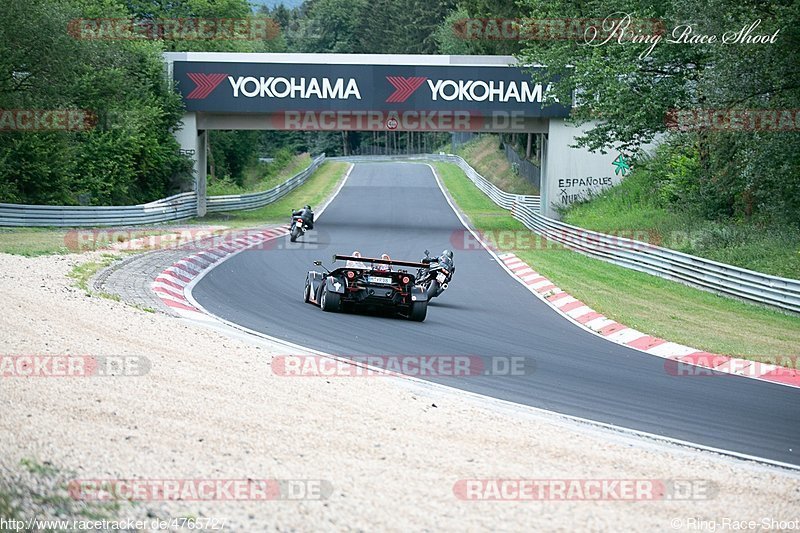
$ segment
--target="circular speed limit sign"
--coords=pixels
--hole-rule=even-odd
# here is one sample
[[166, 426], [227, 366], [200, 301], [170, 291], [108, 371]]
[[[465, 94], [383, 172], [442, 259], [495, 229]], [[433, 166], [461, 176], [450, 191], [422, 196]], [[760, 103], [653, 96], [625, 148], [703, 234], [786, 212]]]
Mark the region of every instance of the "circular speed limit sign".
[[392, 117], [387, 120], [386, 125], [388, 129], [393, 130], [397, 128], [398, 124], [398, 123], [397, 119]]

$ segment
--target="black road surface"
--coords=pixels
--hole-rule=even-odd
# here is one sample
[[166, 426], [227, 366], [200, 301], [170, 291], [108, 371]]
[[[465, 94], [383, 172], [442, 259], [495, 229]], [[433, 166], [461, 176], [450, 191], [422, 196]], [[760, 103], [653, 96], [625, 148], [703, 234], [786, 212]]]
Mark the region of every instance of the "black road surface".
[[534, 371], [512, 376], [485, 375], [429, 379], [477, 393], [579, 417], [800, 466], [800, 390], [730, 375], [683, 377], [671, 375], [665, 369], [665, 360], [608, 342], [568, 322], [512, 279], [486, 250], [455, 250], [456, 273], [451, 287], [430, 305], [425, 323], [362, 314], [328, 313], [301, 300], [305, 277], [315, 258], [329, 264], [333, 253], [349, 254], [356, 249], [374, 258], [387, 251], [394, 259], [419, 260], [426, 248], [438, 255], [442, 249], [453, 248], [464, 230], [439, 189], [430, 168], [421, 164], [393, 163], [357, 164], [343, 189], [319, 219], [316, 235], [309, 234], [293, 245], [283, 238], [268, 249], [242, 252], [208, 273], [193, 290], [194, 298], [211, 313], [248, 328], [318, 350], [338, 355], [462, 355], [524, 357]]

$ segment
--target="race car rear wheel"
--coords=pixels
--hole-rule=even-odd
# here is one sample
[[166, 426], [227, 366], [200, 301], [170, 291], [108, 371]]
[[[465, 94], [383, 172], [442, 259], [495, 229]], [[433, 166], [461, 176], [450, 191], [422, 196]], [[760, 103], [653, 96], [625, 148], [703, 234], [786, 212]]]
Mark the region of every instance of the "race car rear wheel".
[[304, 294], [303, 298], [305, 303], [309, 303], [311, 298], [311, 288], [310, 284], [306, 284], [304, 290]]
[[328, 292], [327, 287], [323, 287], [320, 299], [320, 306], [323, 311], [330, 312], [334, 312], [340, 310], [340, 296], [338, 293]]
[[428, 301], [421, 301], [412, 303], [409, 315], [409, 320], [421, 322], [425, 320], [427, 312]]

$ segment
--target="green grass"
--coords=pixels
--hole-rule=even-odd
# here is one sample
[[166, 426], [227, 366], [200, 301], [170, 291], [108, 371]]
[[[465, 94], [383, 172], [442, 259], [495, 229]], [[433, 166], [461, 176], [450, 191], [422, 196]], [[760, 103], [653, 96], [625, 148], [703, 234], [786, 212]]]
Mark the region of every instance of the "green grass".
[[154, 235], [163, 235], [173, 233], [171, 229], [138, 228], [120, 229], [111, 227], [105, 228], [64, 229], [60, 228], [24, 228], [0, 229], [0, 253], [5, 253], [30, 257], [63, 254], [110, 249], [112, 245], [125, 242], [130, 239], [134, 239]]
[[[562, 289], [608, 317], [646, 333], [711, 352], [738, 356], [749, 359], [757, 359], [761, 356], [800, 355], [800, 317], [784, 314], [774, 310], [719, 296], [680, 284], [593, 259], [540, 239], [532, 239], [541, 245], [507, 249], [501, 252], [513, 252]], [[498, 207], [468, 180], [457, 166], [447, 163], [434, 163], [438, 174], [461, 210], [465, 212], [477, 229], [486, 232], [505, 230], [528, 231], [523, 225], [512, 218], [508, 212]]]
[[23, 520], [25, 519], [19, 506], [15, 502], [19, 500], [19, 496], [13, 492], [4, 489], [0, 489], [0, 515], [7, 520]]
[[294, 157], [291, 163], [278, 172], [278, 173], [275, 177], [275, 181], [273, 186], [284, 181], [297, 174], [306, 168], [311, 165], [313, 159], [307, 152]]
[[287, 180], [309, 166], [313, 160], [308, 153], [293, 156], [287, 165], [279, 166], [281, 162], [265, 163], [259, 162], [244, 170], [244, 184], [240, 186], [229, 180], [208, 178], [208, 196], [252, 193], [268, 190]]
[[600, 232], [631, 236], [632, 232], [640, 232], [638, 239], [693, 255], [769, 274], [796, 279], [800, 279], [800, 230], [783, 227], [765, 227], [749, 222], [703, 220], [700, 216], [686, 212], [669, 210], [659, 206], [653, 197], [654, 193], [650, 175], [645, 171], [633, 173], [619, 185], [604, 192], [588, 202], [575, 205], [563, 213], [563, 220], [568, 223]]
[[31, 257], [52, 254], [65, 254], [70, 253], [66, 238], [68, 230], [49, 228], [31, 228], [9, 229], [0, 229], [0, 252]]
[[85, 262], [75, 266], [68, 275], [75, 280], [75, 285], [85, 291], [87, 295], [96, 294], [100, 296], [119, 301], [119, 296], [113, 294], [101, 292], [102, 293], [94, 293], [88, 285], [92, 277], [99, 271], [115, 262], [120, 256], [111, 254], [102, 254], [102, 260]]
[[[100, 260], [81, 263], [72, 268], [72, 270], [67, 275], [75, 280], [75, 286], [85, 291], [86, 295], [97, 296], [119, 302], [121, 299], [119, 295], [102, 291], [93, 291], [89, 285], [90, 280], [99, 272], [121, 258], [120, 255], [108, 254], [103, 253]], [[126, 301], [126, 304], [141, 311], [151, 313], [156, 313], [155, 309]]]
[[234, 228], [281, 222], [285, 222], [289, 219], [292, 210], [307, 204], [316, 210], [320, 203], [330, 196], [341, 181], [349, 164], [342, 162], [325, 162], [304, 184], [276, 202], [258, 209], [243, 211], [234, 211], [223, 213], [215, 213], [193, 221], [205, 224], [222, 224]]
[[503, 151], [499, 149], [499, 137], [495, 135], [482, 135], [460, 147], [456, 152], [481, 174], [498, 187], [507, 192], [518, 194], [524, 194], [539, 195], [538, 189], [521, 175], [515, 174]]
[[[17, 485], [12, 476], [0, 478], [0, 516], [6, 520], [24, 520], [35, 518], [50, 520], [58, 519], [75, 520], [113, 520], [119, 516], [124, 504], [129, 509], [136, 503], [126, 500], [115, 499], [108, 501], [76, 500], [70, 495], [70, 482], [78, 478], [76, 472], [67, 472], [57, 468], [48, 462], [43, 463], [30, 459], [21, 459], [20, 468], [26, 471], [35, 479], [25, 482], [25, 486]], [[26, 505], [21, 503], [27, 499]]]
[[[99, 272], [121, 258], [119, 255], [104, 253], [100, 260], [81, 263], [72, 268], [72, 270], [67, 275], [75, 280], [75, 286], [85, 291], [88, 296], [97, 296], [119, 302], [121, 298], [119, 295], [102, 291], [93, 291], [89, 285], [90, 280]], [[155, 309], [135, 303], [129, 302], [124, 302], [128, 305], [141, 311], [149, 313], [156, 313]], [[123, 252], [126, 254], [136, 252]]]
[[20, 465], [27, 471], [33, 474], [48, 476], [55, 476], [59, 471], [51, 464], [47, 463], [40, 463], [35, 460], [27, 458], [20, 459]]
[[[112, 244], [126, 241], [126, 235], [133, 238], [174, 233], [168, 226], [163, 229], [148, 227], [150, 228], [132, 228], [130, 232], [123, 231], [115, 232], [113, 228], [99, 228], [95, 234], [93, 229], [31, 228], [0, 228], [0, 252], [31, 257], [107, 249]], [[232, 227], [237, 227], [281, 221], [288, 217], [291, 209], [308, 203], [315, 207], [331, 194], [335, 186], [340, 180], [347, 165], [345, 163], [329, 162], [322, 165], [307, 182], [276, 203], [257, 210], [223, 213], [201, 219], [194, 219], [177, 224], [185, 225], [225, 224]], [[305, 153], [304, 157], [298, 156], [291, 165], [286, 167], [274, 176], [275, 184], [280, 183], [307, 167], [310, 163], [310, 159]], [[112, 236], [116, 241], [111, 242]]]

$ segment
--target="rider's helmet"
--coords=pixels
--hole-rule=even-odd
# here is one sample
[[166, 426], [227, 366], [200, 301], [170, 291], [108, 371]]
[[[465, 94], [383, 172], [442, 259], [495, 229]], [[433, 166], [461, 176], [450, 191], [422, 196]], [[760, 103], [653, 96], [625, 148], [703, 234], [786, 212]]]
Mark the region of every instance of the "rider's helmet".
[[357, 250], [356, 250], [352, 253], [352, 257], [361, 257], [361, 253]]
[[309, 205], [305, 205], [304, 208], [305, 209], [310, 211], [311, 210], [311, 206]]
[[[378, 264], [375, 266], [375, 270], [384, 271], [389, 271], [391, 267], [387, 264]], [[382, 260], [390, 260], [390, 256], [388, 254], [384, 253], [380, 256]]]
[[451, 250], [447, 249], [446, 249], [441, 253], [442, 257], [446, 257], [450, 259], [451, 261], [453, 258], [453, 253]]

